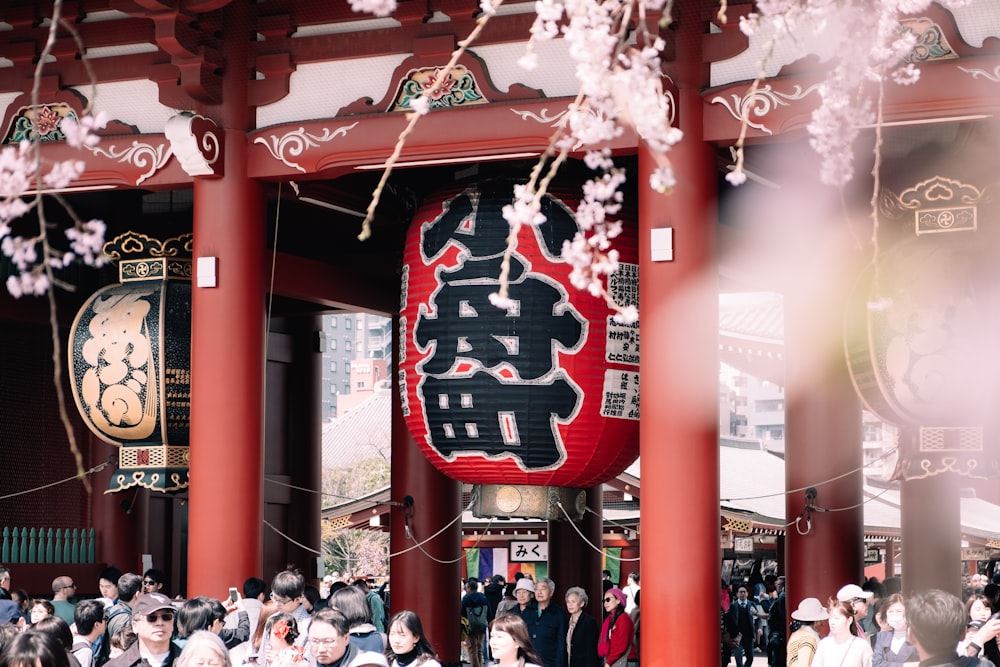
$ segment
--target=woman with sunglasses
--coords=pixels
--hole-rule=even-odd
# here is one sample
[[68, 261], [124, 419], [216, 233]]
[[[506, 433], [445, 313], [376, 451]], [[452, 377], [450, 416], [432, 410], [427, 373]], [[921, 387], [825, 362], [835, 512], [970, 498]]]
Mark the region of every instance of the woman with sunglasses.
[[608, 614], [601, 629], [598, 645], [598, 655], [603, 658], [605, 667], [626, 667], [633, 640], [634, 626], [630, 616], [625, 612], [626, 600], [625, 592], [614, 586], [604, 594], [603, 600], [604, 610]]

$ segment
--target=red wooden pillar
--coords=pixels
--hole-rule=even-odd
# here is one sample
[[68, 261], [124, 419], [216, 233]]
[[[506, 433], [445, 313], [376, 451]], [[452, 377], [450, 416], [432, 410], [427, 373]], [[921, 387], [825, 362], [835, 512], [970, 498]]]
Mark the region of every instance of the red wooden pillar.
[[801, 215], [790, 214], [782, 234], [790, 255], [785, 298], [786, 399], [785, 414], [785, 486], [790, 491], [785, 498], [786, 523], [794, 521], [805, 508], [805, 488], [814, 487], [818, 493], [814, 505], [838, 511], [812, 513], [786, 529], [785, 558], [787, 609], [794, 610], [803, 597], [815, 597], [826, 603], [844, 584], [864, 582], [862, 412], [860, 402], [849, 375], [843, 344], [843, 321], [847, 295], [858, 272], [850, 270], [860, 259], [844, 222], [836, 216], [822, 217], [822, 204], [803, 202]]
[[596, 611], [600, 615], [600, 605], [595, 604], [602, 594], [601, 581], [603, 532], [602, 517], [603, 509], [602, 484], [586, 490], [588, 510], [582, 520], [573, 525], [566, 521], [548, 521], [548, 574], [555, 582], [557, 587], [554, 600], [562, 606], [568, 588], [575, 586], [583, 587], [591, 601], [588, 610], [592, 615]]
[[961, 568], [955, 565], [960, 558], [961, 524], [959, 486], [957, 477], [947, 473], [921, 479], [907, 480], [901, 483], [901, 523], [903, 544], [902, 557], [902, 582], [904, 595], [909, 595], [918, 590], [937, 588], [962, 596]]
[[[715, 593], [719, 579], [718, 326], [718, 290], [715, 258], [716, 180], [714, 150], [703, 142], [700, 55], [702, 10], [697, 3], [677, 3], [678, 50], [694, 67], [674, 74], [678, 89], [678, 121], [686, 137], [669, 153], [678, 184], [667, 197], [651, 191], [647, 180], [655, 165], [646, 146], [639, 147], [640, 331], [641, 412], [640, 433], [643, 484], [642, 488], [640, 556], [644, 565], [640, 581], [643, 626], [641, 651], [644, 667], [709, 664], [719, 652], [718, 602]], [[673, 228], [673, 260], [653, 262], [650, 255], [650, 234], [657, 228]], [[622, 564], [622, 574], [639, 569], [637, 563]]]
[[[407, 429], [399, 399], [398, 374], [393, 374], [391, 456], [391, 499], [394, 503], [390, 523], [390, 602], [392, 615], [404, 609], [414, 611], [421, 619], [425, 633], [432, 643], [443, 666], [460, 665], [460, 612], [462, 565], [461, 518], [450, 524], [462, 511], [461, 483], [442, 474], [424, 457]], [[398, 369], [398, 340], [393, 353], [393, 366]], [[394, 322], [394, 331], [400, 331], [397, 318]], [[414, 540], [422, 545], [416, 548]]]
[[[146, 543], [142, 538], [142, 525], [146, 515], [141, 511], [146, 505], [145, 498], [141, 504], [136, 503], [139, 495], [149, 494], [145, 489], [135, 488], [122, 493], [104, 494], [117, 466], [111, 465], [92, 476], [91, 509], [96, 536], [96, 562], [117, 566], [123, 572], [137, 569], [141, 564], [141, 550]], [[113, 460], [117, 461], [118, 453], [104, 442], [90, 435], [91, 466], [108, 461], [109, 451], [113, 451]], [[77, 582], [81, 592], [97, 592], [97, 579], [91, 582]]]
[[[265, 309], [265, 200], [261, 185], [246, 176], [247, 152], [245, 133], [252, 123], [247, 94], [250, 77], [247, 32], [232, 28], [225, 31], [226, 63], [222, 94], [225, 105], [206, 111], [220, 124], [225, 139], [224, 177], [215, 179], [196, 178], [194, 186], [194, 257], [216, 257], [217, 286], [192, 288], [191, 430], [190, 497], [188, 539], [188, 596], [202, 595], [223, 596], [227, 587], [250, 576], [262, 576], [262, 518]], [[226, 26], [247, 26], [246, 4], [236, 3], [224, 9]]]

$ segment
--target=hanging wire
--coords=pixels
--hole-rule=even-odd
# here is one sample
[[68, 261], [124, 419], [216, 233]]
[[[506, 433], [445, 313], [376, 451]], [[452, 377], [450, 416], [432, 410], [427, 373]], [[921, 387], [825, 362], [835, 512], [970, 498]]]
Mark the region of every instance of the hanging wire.
[[573, 528], [584, 542], [593, 550], [604, 555], [607, 558], [620, 561], [629, 562], [638, 562], [641, 558], [625, 558], [604, 552], [603, 548], [595, 545], [583, 534], [577, 526], [575, 521], [571, 519], [561, 501], [556, 501], [557, 506], [563, 514], [567, 521]]
[[874, 495], [857, 504], [848, 507], [836, 508], [814, 508], [820, 511], [827, 512], [837, 512], [855, 509], [862, 506], [871, 501], [879, 498], [892, 489], [888, 487], [877, 494]]
[[879, 457], [875, 459], [870, 463], [817, 483], [812, 483], [799, 488], [774, 493], [755, 496], [725, 498], [721, 498], [720, 501], [726, 502], [761, 499], [803, 492], [811, 487], [824, 485], [854, 474], [863, 470], [870, 465], [886, 458], [892, 454], [898, 451], [898, 446], [892, 448]]
[[75, 474], [69, 477], [37, 487], [15, 492], [0, 496], [0, 500], [4, 500], [40, 491], [91, 475], [102, 470], [110, 465], [107, 461], [89, 469], [82, 474]]
[[[452, 564], [460, 561], [466, 558], [465, 549], [463, 546], [462, 550], [462, 554], [455, 559], [447, 560], [440, 559], [427, 552], [420, 543], [414, 545], [428, 558], [440, 564]], [[476, 541], [471, 548], [477, 548], [483, 538], [492, 525], [496, 518], [493, 516], [487, 526], [483, 529], [483, 533], [477, 537]], [[410, 533], [410, 537], [412, 540], [412, 534]]]
[[322, 556], [322, 552], [305, 545], [295, 540], [286, 534], [279, 530], [267, 520], [263, 520], [263, 524], [285, 539], [289, 542], [305, 550], [317, 555]]
[[[456, 521], [460, 520], [465, 512], [470, 510], [473, 506], [474, 500], [447, 524], [435, 533], [421, 542], [416, 542], [414, 537], [407, 521], [406, 533], [408, 537], [417, 543], [398, 552], [389, 554], [390, 559], [404, 554], [415, 549], [420, 549], [425, 544], [436, 538], [442, 533], [453, 525]], [[425, 555], [432, 557], [424, 551]]]
[[600, 517], [602, 521], [614, 526], [621, 528], [624, 530], [635, 530], [634, 526], [630, 526], [623, 524], [617, 522], [610, 519], [605, 519], [602, 514], [595, 512], [592, 508], [588, 507], [584, 507], [585, 512], [589, 512], [595, 516]]

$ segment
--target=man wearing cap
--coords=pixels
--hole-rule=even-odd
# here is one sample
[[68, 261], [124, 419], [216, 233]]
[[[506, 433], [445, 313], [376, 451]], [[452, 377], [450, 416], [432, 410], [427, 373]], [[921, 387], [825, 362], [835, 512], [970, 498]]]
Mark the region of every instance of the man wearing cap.
[[799, 603], [798, 608], [791, 613], [791, 617], [799, 622], [799, 628], [795, 630], [789, 638], [787, 648], [787, 663], [788, 667], [808, 666], [812, 663], [812, 659], [816, 652], [820, 637], [814, 627], [814, 623], [827, 619], [830, 615], [817, 598], [810, 597], [804, 599]]
[[514, 590], [514, 596], [519, 606], [514, 610], [523, 617], [528, 609], [534, 611], [538, 609], [534, 603], [534, 597], [535, 587], [534, 582], [525, 577], [518, 580]]
[[837, 599], [842, 602], [850, 602], [855, 612], [854, 619], [855, 628], [857, 636], [871, 640], [871, 637], [861, 624], [859, 620], [866, 617], [868, 613], [868, 603], [874, 594], [870, 591], [866, 591], [856, 584], [848, 584], [841, 588], [837, 594]]
[[122, 654], [106, 663], [106, 667], [171, 667], [180, 654], [180, 650], [171, 640], [173, 630], [174, 610], [170, 599], [159, 593], [151, 593], [138, 597], [132, 607], [132, 627], [138, 640]]

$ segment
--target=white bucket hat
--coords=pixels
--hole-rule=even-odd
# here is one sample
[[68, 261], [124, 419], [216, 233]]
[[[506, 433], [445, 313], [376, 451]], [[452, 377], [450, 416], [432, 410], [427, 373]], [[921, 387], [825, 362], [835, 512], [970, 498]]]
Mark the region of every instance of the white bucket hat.
[[828, 619], [829, 614], [818, 599], [813, 597], [809, 597], [802, 600], [799, 604], [797, 609], [791, 613], [791, 618], [801, 621], [814, 622]]

